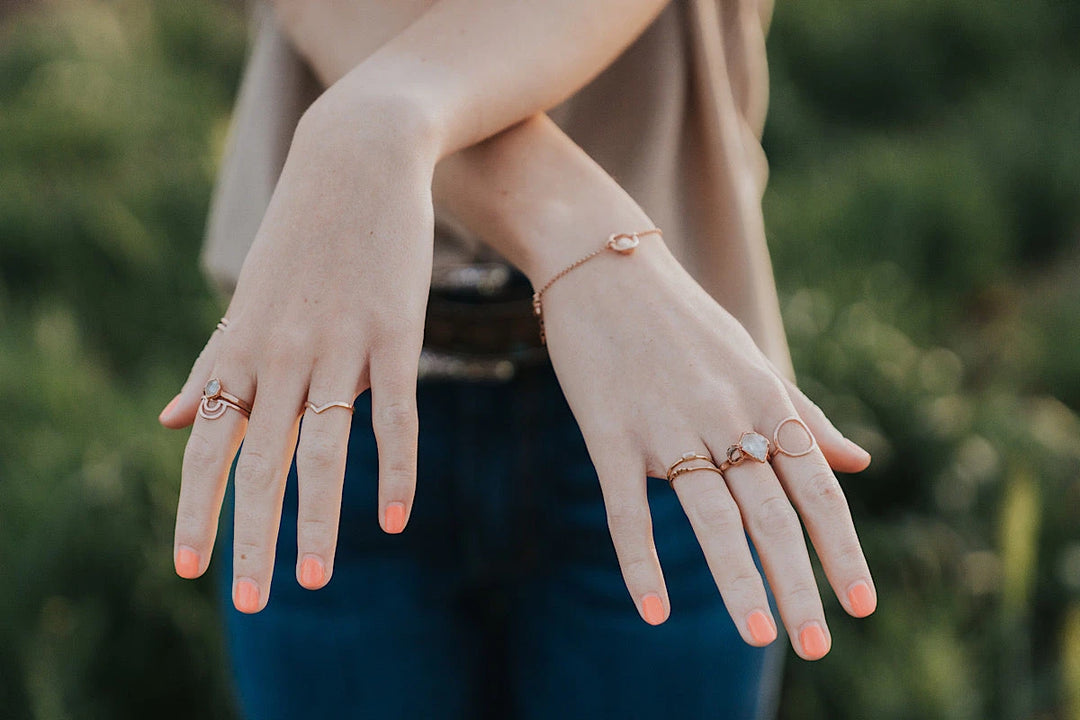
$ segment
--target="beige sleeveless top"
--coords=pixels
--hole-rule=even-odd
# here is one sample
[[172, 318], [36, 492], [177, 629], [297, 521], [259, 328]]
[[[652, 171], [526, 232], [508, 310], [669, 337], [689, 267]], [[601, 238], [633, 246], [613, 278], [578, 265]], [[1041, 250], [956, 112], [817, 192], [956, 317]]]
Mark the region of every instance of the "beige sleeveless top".
[[[628, 191], [660, 227], [671, 250], [703, 287], [743, 324], [778, 368], [791, 372], [760, 209], [768, 169], [760, 143], [768, 95], [764, 37], [771, 10], [772, 0], [677, 0], [668, 5], [649, 28], [600, 76], [550, 113], [553, 120]], [[276, 27], [272, 13], [260, 3], [255, 16], [253, 49], [243, 76], [226, 153], [213, 196], [203, 254], [204, 267], [223, 291], [232, 291], [282, 168], [298, 118], [320, 92], [319, 84]], [[437, 233], [435, 268], [486, 254], [463, 229]]]

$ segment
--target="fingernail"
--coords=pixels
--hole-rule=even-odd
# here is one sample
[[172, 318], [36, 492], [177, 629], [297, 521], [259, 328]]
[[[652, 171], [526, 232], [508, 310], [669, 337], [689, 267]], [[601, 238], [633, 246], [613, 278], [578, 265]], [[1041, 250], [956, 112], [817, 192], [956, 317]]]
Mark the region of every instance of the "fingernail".
[[179, 576], [186, 579], [193, 579], [199, 577], [200, 563], [199, 555], [192, 549], [186, 546], [180, 546], [177, 550], [174, 561], [176, 571]]
[[642, 597], [642, 610], [645, 621], [651, 625], [658, 625], [664, 622], [664, 611], [663, 604], [659, 596], [655, 594], [650, 594]]
[[300, 573], [300, 582], [305, 588], [312, 589], [319, 589], [323, 584], [325, 576], [325, 570], [322, 561], [317, 557], [309, 555], [305, 557], [301, 564]]
[[247, 579], [237, 580], [234, 586], [234, 605], [239, 611], [250, 614], [258, 612], [259, 608], [259, 591], [258, 587], [254, 581]]
[[851, 440], [846, 438], [845, 437], [845, 441], [849, 447], [851, 449], [866, 460], [870, 460], [871, 456], [869, 452]]
[[765, 645], [769, 644], [775, 640], [777, 636], [777, 631], [775, 626], [768, 616], [760, 610], [756, 610], [747, 617], [747, 623], [751, 636], [755, 642], [761, 645]]
[[800, 633], [799, 638], [805, 656], [811, 660], [817, 660], [825, 656], [828, 651], [827, 641], [823, 629], [816, 623], [811, 623], [804, 628]]
[[865, 581], [860, 581], [851, 587], [848, 593], [848, 598], [850, 606], [855, 616], [860, 618], [865, 617], [873, 613], [876, 608], [876, 604], [871, 589]]
[[177, 394], [164, 408], [159, 415], [159, 422], [164, 420], [171, 412], [175, 405], [177, 404], [181, 397], [181, 394]]
[[405, 507], [403, 503], [397, 502], [387, 504], [384, 517], [384, 527], [386, 532], [392, 534], [397, 534], [402, 532], [405, 526]]

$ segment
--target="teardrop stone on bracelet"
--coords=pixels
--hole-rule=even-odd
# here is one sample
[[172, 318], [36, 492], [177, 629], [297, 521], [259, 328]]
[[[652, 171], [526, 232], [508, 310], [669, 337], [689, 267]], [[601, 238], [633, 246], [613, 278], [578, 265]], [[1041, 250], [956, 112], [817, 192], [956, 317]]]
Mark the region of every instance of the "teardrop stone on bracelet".
[[740, 437], [739, 446], [742, 451], [758, 462], [764, 462], [768, 459], [769, 447], [769, 441], [763, 436], [755, 432], [746, 432]]

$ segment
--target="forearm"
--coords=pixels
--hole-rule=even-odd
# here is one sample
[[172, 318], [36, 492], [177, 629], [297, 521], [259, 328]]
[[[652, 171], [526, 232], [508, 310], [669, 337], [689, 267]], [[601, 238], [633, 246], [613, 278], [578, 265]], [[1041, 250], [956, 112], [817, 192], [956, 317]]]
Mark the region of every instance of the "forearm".
[[[546, 116], [539, 114], [483, 142], [456, 153], [438, 163], [432, 191], [436, 205], [450, 213], [537, 282], [572, 260], [586, 247], [591, 248], [612, 232], [645, 228], [650, 222], [638, 205]], [[409, 26], [433, 3], [429, 0], [365, 6], [349, 0], [328, 0], [319, 3], [278, 1], [279, 23], [325, 85], [330, 87], [389, 40]]]
[[[412, 115], [410, 128], [423, 128], [429, 135], [421, 140], [437, 160], [482, 140], [523, 119], [557, 104], [601, 72], [652, 20], [665, 4], [662, 0], [440, 0], [407, 24], [404, 10], [397, 18], [397, 27], [406, 26], [368, 56], [351, 69], [333, 84], [317, 105], [334, 122], [351, 115], [359, 123], [383, 123], [399, 119], [403, 106]], [[314, 63], [326, 81], [337, 74], [326, 58], [336, 62], [339, 73], [351, 53], [319, 51], [320, 40], [343, 36], [341, 30], [332, 31], [314, 16], [326, 10], [296, 10], [298, 0], [277, 0], [284, 30], [310, 59], [319, 54], [325, 59]], [[408, 7], [416, 14], [425, 3], [419, 1]]]
[[433, 188], [436, 203], [449, 210], [454, 217], [524, 272], [537, 287], [578, 257], [599, 247], [611, 233], [640, 231], [652, 227], [652, 221], [632, 197], [545, 115], [537, 115], [440, 163]]

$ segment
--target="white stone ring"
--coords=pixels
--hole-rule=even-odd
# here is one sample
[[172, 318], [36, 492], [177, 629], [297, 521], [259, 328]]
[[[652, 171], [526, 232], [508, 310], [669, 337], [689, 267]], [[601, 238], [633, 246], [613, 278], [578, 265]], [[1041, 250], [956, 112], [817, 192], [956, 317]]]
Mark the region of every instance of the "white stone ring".
[[252, 409], [249, 403], [225, 391], [220, 380], [216, 378], [211, 378], [204, 387], [203, 393], [198, 412], [201, 417], [208, 420], [213, 420], [219, 418], [229, 409], [233, 409], [249, 418]]
[[[722, 472], [748, 459], [761, 463], [767, 462], [778, 455], [783, 455], [794, 458], [802, 457], [811, 453], [817, 448], [816, 440], [806, 423], [798, 416], [790, 416], [780, 421], [774, 430], [772, 441], [754, 431], [744, 432], [737, 443], [728, 448], [725, 461], [718, 466]], [[796, 424], [805, 432], [807, 444], [803, 449], [793, 450], [784, 446], [780, 439], [781, 432], [788, 424]]]

